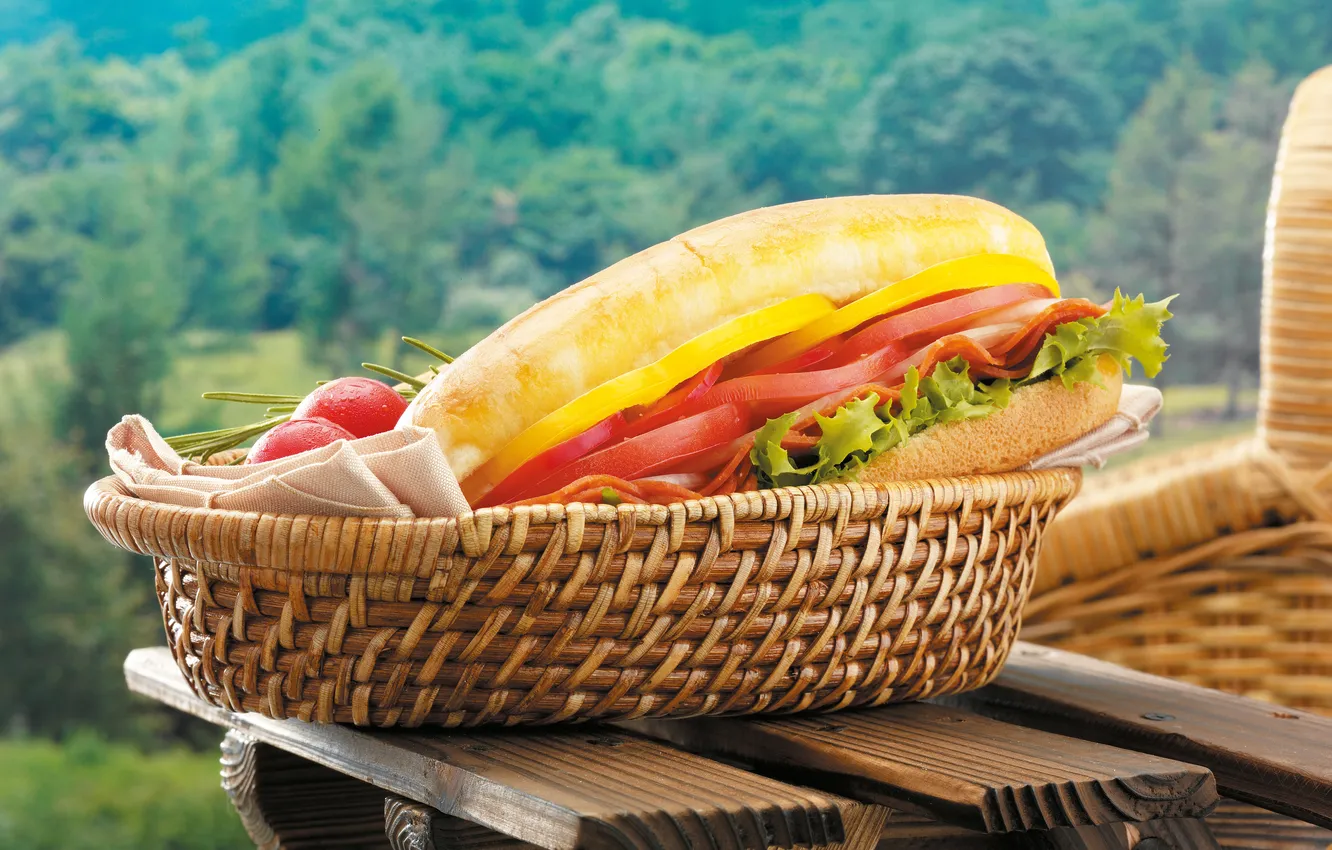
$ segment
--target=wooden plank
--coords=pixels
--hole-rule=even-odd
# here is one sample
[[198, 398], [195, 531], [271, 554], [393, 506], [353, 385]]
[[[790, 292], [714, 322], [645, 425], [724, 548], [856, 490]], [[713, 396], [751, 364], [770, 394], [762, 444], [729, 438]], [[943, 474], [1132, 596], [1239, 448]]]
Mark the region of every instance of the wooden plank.
[[1139, 841], [1130, 845], [1137, 850], [1220, 850], [1220, 846], [1205, 820], [1177, 819], [1166, 819], [1128, 826], [1138, 833]]
[[257, 850], [389, 850], [389, 842], [384, 832], [383, 793], [374, 787], [272, 747], [230, 729], [222, 745], [222, 782]]
[[[391, 842], [391, 850], [536, 850], [535, 846], [501, 834], [493, 830], [437, 811], [430, 807], [395, 795], [389, 795], [384, 802], [385, 829]], [[881, 833], [883, 818], [875, 815], [866, 807], [865, 812], [869, 815], [848, 831], [858, 833], [843, 844], [811, 846], [808, 850], [836, 850], [849, 844], [873, 848]]]
[[135, 650], [125, 662], [126, 679], [131, 690], [386, 790], [550, 850], [629, 848], [733, 850], [841, 844], [851, 849], [873, 846], [887, 811], [828, 794], [798, 788], [683, 752], [619, 730], [576, 728], [537, 734], [517, 731], [495, 734], [390, 731], [378, 732], [271, 719], [252, 714], [232, 714], [203, 702], [190, 691], [166, 648]]
[[259, 800], [258, 785], [258, 757], [260, 745], [252, 739], [233, 730], [228, 730], [221, 744], [221, 785], [231, 802], [247, 834], [258, 850], [285, 850], [280, 837], [270, 822]]
[[1000, 720], [1194, 763], [1212, 769], [1221, 793], [1321, 826], [1332, 827], [1332, 719], [1133, 671], [1076, 654], [1019, 642], [997, 680], [986, 688], [954, 698], [956, 702]]
[[[1019, 834], [992, 835], [938, 822], [924, 816], [908, 812], [894, 811], [884, 828], [880, 838], [879, 850], [989, 850], [1000, 847], [1002, 838], [1010, 838]], [[1003, 850], [1021, 845], [1011, 844]]]
[[902, 810], [921, 813], [958, 827], [990, 833], [1089, 825], [1170, 817], [1197, 817], [1209, 813], [1218, 799], [1211, 772], [1185, 763], [1006, 724], [959, 709], [916, 702], [860, 711], [767, 720], [704, 718], [680, 721], [652, 720], [628, 722], [622, 725], [707, 756], [732, 758], [777, 777]]
[[258, 850], [389, 850], [389, 840], [384, 833], [384, 791], [250, 738], [231, 729], [222, 743], [222, 786]]
[[392, 850], [535, 850], [535, 846], [462, 819], [441, 813], [431, 807], [394, 795], [388, 795], [384, 802], [383, 819]]
[[1207, 819], [1208, 824], [1220, 844], [1228, 850], [1326, 850], [1332, 846], [1332, 831], [1242, 802], [1226, 798], [1222, 800], [1215, 811]]
[[1137, 824], [1127, 823], [1059, 829], [1046, 832], [1033, 832], [1022, 835], [1020, 846], [1032, 850], [1221, 850], [1205, 822], [1199, 819], [1161, 819]]

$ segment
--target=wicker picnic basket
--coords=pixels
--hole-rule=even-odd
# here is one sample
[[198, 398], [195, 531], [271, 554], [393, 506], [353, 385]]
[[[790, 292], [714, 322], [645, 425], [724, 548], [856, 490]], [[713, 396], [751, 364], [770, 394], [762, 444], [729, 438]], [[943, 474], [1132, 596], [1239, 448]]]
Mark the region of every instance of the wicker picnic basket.
[[1155, 458], [1089, 482], [1086, 492], [1051, 530], [1023, 636], [1147, 671], [1285, 704], [1332, 714], [1332, 389], [1332, 69], [1326, 68], [1307, 79], [1296, 91], [1283, 133], [1270, 202], [1264, 268], [1261, 395], [1258, 433], [1252, 438], [1198, 446], [1171, 457]]
[[1043, 530], [1079, 487], [1080, 472], [1061, 469], [871, 487], [845, 484], [743, 493], [666, 506], [559, 505], [480, 510], [456, 519], [371, 519], [273, 515], [175, 507], [131, 498], [114, 477], [93, 484], [85, 499], [86, 512], [108, 541], [152, 558], [168, 640], [179, 665], [199, 697], [224, 708], [306, 720], [392, 726], [546, 723], [573, 720], [827, 710], [923, 698], [979, 687], [998, 673], [1018, 630]]

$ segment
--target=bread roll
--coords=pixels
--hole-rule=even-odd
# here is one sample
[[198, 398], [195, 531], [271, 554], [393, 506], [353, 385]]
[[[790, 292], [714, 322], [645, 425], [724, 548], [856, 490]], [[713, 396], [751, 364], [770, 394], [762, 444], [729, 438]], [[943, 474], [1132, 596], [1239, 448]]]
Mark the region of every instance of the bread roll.
[[834, 197], [760, 209], [710, 223], [632, 256], [528, 309], [462, 355], [419, 394], [405, 415], [406, 421], [433, 429], [456, 475], [464, 480], [525, 429], [582, 394], [626, 372], [655, 362], [677, 347], [728, 320], [802, 294], [822, 293], [840, 306], [940, 262], [982, 253], [1009, 253], [1027, 258], [1054, 274], [1041, 234], [1029, 222], [1000, 206], [974, 198], [934, 195]]
[[1110, 420], [1118, 408], [1123, 382], [1123, 371], [1113, 359], [1103, 355], [1097, 365], [1104, 387], [1082, 382], [1067, 390], [1058, 378], [1014, 390], [1009, 406], [984, 418], [932, 426], [909, 438], [903, 445], [884, 453], [862, 469], [856, 480], [866, 484], [998, 472], [1015, 470], [1048, 453], [1075, 440]]

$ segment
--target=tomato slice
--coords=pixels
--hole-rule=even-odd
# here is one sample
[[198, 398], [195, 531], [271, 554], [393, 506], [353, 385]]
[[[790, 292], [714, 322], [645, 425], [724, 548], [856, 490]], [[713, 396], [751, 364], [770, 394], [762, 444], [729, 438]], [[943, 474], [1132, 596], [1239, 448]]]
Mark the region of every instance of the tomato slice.
[[607, 475], [631, 481], [667, 471], [677, 471], [688, 466], [689, 460], [713, 451], [720, 445], [727, 445], [750, 430], [749, 411], [736, 403], [716, 407], [638, 436], [627, 439], [565, 465], [542, 479], [527, 479], [527, 483], [504, 481], [483, 499], [480, 506], [499, 504], [537, 494], [553, 492], [578, 479], [593, 475]]
[[[1022, 284], [1013, 284], [973, 291], [896, 314], [873, 324], [856, 334], [837, 353], [817, 362], [822, 368], [814, 371], [773, 373], [763, 372], [723, 381], [694, 403], [681, 406], [680, 414], [694, 413], [720, 404], [747, 403], [766, 416], [780, 415], [801, 404], [850, 387], [874, 382], [884, 376], [898, 378], [904, 373], [913, 354], [919, 354], [921, 343], [934, 340], [940, 335], [975, 324], [993, 311], [1047, 294], [1045, 287]], [[1014, 323], [1009, 330], [1016, 331], [1023, 326]]]
[[994, 349], [994, 353], [1006, 355], [1014, 352], [1018, 353], [1018, 359], [1025, 359], [1044, 339], [1056, 326], [1086, 318], [1093, 318], [1105, 315], [1107, 309], [1086, 299], [1076, 298], [1062, 300], [1053, 304], [1036, 316], [1029, 319], [1020, 332], [1015, 334], [1004, 343]]
[[804, 370], [814, 365], [822, 364], [837, 353], [843, 340], [837, 337], [787, 361], [768, 368], [755, 371], [751, 374], [777, 374]]
[[678, 418], [674, 410], [681, 404], [699, 398], [713, 386], [722, 372], [723, 364], [719, 361], [693, 377], [652, 406], [633, 408], [614, 414], [586, 431], [543, 453], [527, 463], [487, 496], [487, 504], [506, 504], [514, 495], [506, 491], [514, 485], [535, 480], [543, 480], [559, 468], [608, 444], [651, 430]]
[[925, 299], [961, 289], [981, 289], [1016, 283], [1040, 284], [1050, 296], [1060, 297], [1059, 285], [1045, 266], [1024, 257], [1002, 254], [979, 254], [950, 260], [928, 267], [909, 277], [888, 285], [776, 339], [743, 358], [741, 369], [749, 374], [784, 361], [835, 336], [852, 330], [870, 320], [916, 304]]
[[651, 408], [651, 412], [658, 412], [673, 407], [678, 404], [696, 399], [705, 393], [715, 384], [722, 373], [724, 366], [724, 361], [718, 361], [671, 393]]
[[[732, 378], [747, 375], [779, 374], [805, 370], [814, 365], [820, 365], [826, 368], [834, 363], [840, 365], [854, 358], [840, 356], [844, 345], [848, 341], [848, 334], [839, 334], [798, 355], [781, 363], [747, 372], [737, 370], [734, 364], [725, 377]], [[850, 339], [855, 339], [861, 331], [866, 330], [875, 322], [892, 317], [898, 317], [915, 310], [977, 292], [973, 289], [959, 289], [922, 298], [904, 309], [865, 323], [849, 335]], [[740, 367], [744, 366], [746, 358], [742, 357], [735, 361]], [[1039, 290], [1044, 295], [1044, 288]]]
[[801, 373], [759, 374], [723, 381], [694, 403], [683, 406], [682, 413], [692, 413], [720, 405], [741, 403], [750, 405], [767, 416], [779, 415], [810, 401], [851, 386], [869, 383], [912, 355], [917, 347], [901, 341], [887, 346], [855, 362], [838, 367]]
[[680, 407], [701, 397], [713, 387], [723, 372], [724, 363], [719, 360], [707, 369], [687, 381], [655, 404], [625, 411], [625, 418], [630, 424], [620, 436], [627, 437], [645, 433], [679, 418], [678, 414]]
[[561, 467], [620, 437], [628, 426], [624, 412], [618, 412], [584, 432], [532, 459], [487, 495], [486, 504], [504, 504], [515, 495], [507, 491], [514, 486], [529, 481], [544, 479]]
[[956, 297], [900, 312], [875, 322], [852, 336], [830, 361], [828, 365], [839, 365], [851, 362], [898, 340], [918, 339], [924, 335], [939, 336], [973, 325], [980, 319], [1009, 306], [1046, 298], [1049, 292], [1042, 286], [1027, 284], [1009, 284], [991, 288], [971, 291]]
[[535, 457], [583, 432], [617, 412], [633, 406], [651, 404], [661, 399], [686, 380], [736, 352], [763, 341], [776, 338], [833, 312], [833, 303], [821, 294], [807, 293], [726, 321], [681, 345], [653, 363], [625, 373], [590, 390], [542, 418], [511, 440], [492, 457], [460, 483], [468, 500], [475, 500]]

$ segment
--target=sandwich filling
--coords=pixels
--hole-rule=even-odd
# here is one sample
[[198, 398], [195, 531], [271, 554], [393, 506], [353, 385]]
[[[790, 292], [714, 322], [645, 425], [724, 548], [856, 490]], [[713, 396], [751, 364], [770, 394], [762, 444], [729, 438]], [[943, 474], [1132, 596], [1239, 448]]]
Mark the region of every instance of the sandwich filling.
[[[1128, 374], [1134, 359], [1153, 377], [1167, 358], [1160, 328], [1170, 317], [1168, 299], [1154, 303], [1118, 294], [1105, 306], [1080, 298], [1059, 298], [1055, 281], [1016, 258], [986, 254], [988, 276], [974, 257], [943, 264], [836, 310], [807, 304], [808, 315], [793, 328], [791, 307], [777, 313], [786, 323], [779, 334], [757, 332], [764, 322], [740, 322], [750, 337], [732, 335], [730, 347], [713, 340], [707, 350], [732, 352], [706, 363], [690, 363], [698, 371], [657, 391], [642, 391], [633, 372], [617, 380], [622, 391], [599, 388], [560, 410], [524, 434], [495, 458], [502, 463], [482, 468], [461, 483], [475, 506], [562, 502], [667, 502], [758, 488], [804, 485], [854, 477], [859, 469], [932, 425], [983, 417], [1006, 407], [1014, 389], [1041, 381], [1060, 380], [1067, 388], [1082, 382], [1100, 383], [1096, 362], [1108, 355]], [[652, 374], [657, 387], [670, 372], [658, 367]], [[673, 351], [677, 365], [689, 360]]]

